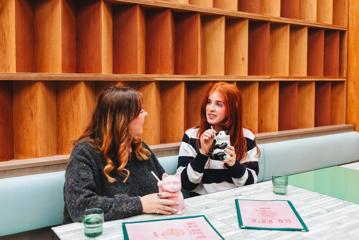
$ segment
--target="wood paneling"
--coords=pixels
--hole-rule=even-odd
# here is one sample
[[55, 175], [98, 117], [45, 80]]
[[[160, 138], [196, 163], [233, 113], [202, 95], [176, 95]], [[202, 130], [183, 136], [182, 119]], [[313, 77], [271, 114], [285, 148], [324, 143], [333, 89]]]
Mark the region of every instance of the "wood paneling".
[[213, 0], [214, 2], [213, 4], [215, 8], [225, 9], [226, 10], [237, 11], [238, 9], [238, 0]]
[[323, 76], [324, 70], [324, 30], [320, 29], [309, 29], [308, 34], [308, 53], [307, 58], [308, 62], [307, 67], [307, 72], [308, 76]]
[[270, 35], [270, 74], [276, 76], [289, 76], [289, 55], [290, 47], [289, 49], [290, 41], [290, 29], [289, 25], [275, 24], [271, 24]]
[[208, 8], [212, 8], [213, 6], [213, 1], [215, 0], [189, 0], [189, 3], [195, 5], [200, 6], [198, 7]]
[[13, 87], [13, 126], [17, 126], [13, 128], [14, 136], [14, 158], [26, 158], [46, 156], [56, 154], [56, 148], [57, 144], [56, 131], [57, 126], [56, 113], [57, 108], [56, 103], [56, 91], [54, 83], [42, 82], [16, 82]]
[[297, 113], [298, 121], [298, 128], [310, 128], [314, 127], [315, 113], [315, 83], [313, 82], [302, 82], [298, 84], [298, 115]]
[[346, 26], [347, 26], [348, 20], [348, 0], [333, 0], [333, 24], [337, 25]]
[[249, 27], [249, 32], [248, 55], [248, 75], [265, 75], [269, 74], [270, 48], [270, 24], [265, 22], [250, 22]]
[[12, 82], [0, 82], [0, 147], [1, 145], [0, 152], [0, 161], [7, 160], [13, 158], [13, 130], [12, 113], [13, 115], [12, 108]]
[[330, 125], [331, 121], [331, 101], [332, 97], [331, 90], [331, 83], [325, 82], [317, 82], [316, 84], [315, 97], [315, 126], [319, 126]]
[[1, 48], [0, 55], [0, 72], [16, 72], [16, 56], [15, 33], [15, 1], [9, 0], [3, 0], [0, 4], [0, 32], [3, 34], [0, 34], [0, 44]]
[[113, 9], [113, 30], [114, 28], [113, 37], [113, 45], [114, 51], [113, 55], [114, 73], [145, 73], [145, 25], [143, 9], [139, 5], [119, 6]]
[[296, 82], [282, 82], [281, 84], [280, 82], [279, 97], [279, 130], [287, 130], [294, 129], [298, 128], [298, 83]]
[[175, 74], [192, 74], [199, 75], [201, 72], [201, 19], [199, 14], [190, 14], [178, 13], [174, 15], [175, 29]]
[[202, 29], [201, 33], [202, 47], [201, 55], [202, 61], [202, 74], [207, 75], [224, 75], [225, 69], [224, 67], [225, 63], [224, 54], [225, 56], [225, 17], [209, 17], [202, 17]]
[[171, 10], [151, 10], [146, 10], [146, 73], [159, 74], [174, 74], [174, 45], [173, 18]]
[[301, 27], [291, 26], [290, 29], [290, 40], [289, 63], [289, 74], [292, 76], [306, 76], [307, 74], [307, 62], [308, 32], [308, 28], [306, 27]]
[[258, 132], [267, 132], [278, 131], [278, 125], [279, 97], [279, 82], [260, 82], [259, 87], [259, 98], [258, 103], [259, 107], [258, 126]]
[[316, 22], [317, 20], [317, 0], [300, 0], [300, 18], [305, 21], [312, 22]]
[[332, 89], [331, 90], [331, 124], [345, 124], [346, 120], [345, 111], [346, 108], [345, 95], [346, 94], [345, 83], [340, 82], [338, 83], [332, 82], [331, 85]]
[[238, 20], [226, 19], [225, 40], [225, 75], [235, 75], [244, 76], [248, 75], [248, 20]]
[[57, 104], [58, 112], [57, 110], [58, 122], [58, 147], [57, 152], [60, 154], [65, 154], [70, 151], [75, 140], [77, 140], [83, 132], [85, 128], [88, 124], [95, 106], [95, 87], [93, 83], [77, 82], [76, 83], [70, 82], [62, 82], [58, 83], [57, 94]]
[[338, 31], [334, 31], [326, 30], [325, 33], [324, 55], [324, 75], [327, 76], [339, 76], [340, 58], [340, 32]]
[[251, 130], [255, 133], [259, 132], [258, 131], [258, 127], [259, 105], [259, 83], [257, 82], [237, 82], [237, 86], [239, 89], [241, 93], [243, 101], [243, 126]]
[[333, 20], [333, 0], [317, 0], [317, 21], [321, 23], [332, 24]]
[[281, 17], [292, 18], [299, 19], [300, 17], [300, 4], [301, 0], [282, 0], [281, 3]]

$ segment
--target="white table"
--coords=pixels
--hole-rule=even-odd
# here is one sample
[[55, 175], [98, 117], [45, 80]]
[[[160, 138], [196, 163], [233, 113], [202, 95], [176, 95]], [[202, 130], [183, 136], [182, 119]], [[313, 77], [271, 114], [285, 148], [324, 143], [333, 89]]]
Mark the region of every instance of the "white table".
[[[187, 210], [184, 215], [206, 215], [209, 220], [225, 239], [231, 239], [235, 240], [246, 239], [291, 239], [327, 239], [325, 240], [338, 239], [355, 240], [359, 239], [359, 205], [332, 197], [309, 191], [293, 186], [288, 186], [288, 194], [284, 196], [276, 195], [272, 193], [272, 185], [270, 181], [207, 195], [191, 198], [185, 200]], [[309, 232], [268, 231], [266, 230], [248, 230], [240, 229], [238, 225], [237, 216], [234, 201], [235, 198], [254, 199], [280, 199], [291, 200], [294, 205], [309, 229]], [[121, 222], [125, 221], [144, 220], [160, 218], [164, 218], [166, 216], [150, 215], [142, 215], [120, 220], [110, 221], [104, 223], [104, 233], [96, 239], [113, 239], [119, 240], [123, 239]], [[73, 223], [52, 228], [59, 238], [64, 240], [85, 239], [83, 232], [83, 227], [82, 223]], [[359, 169], [359, 162], [345, 166], [349, 168]]]

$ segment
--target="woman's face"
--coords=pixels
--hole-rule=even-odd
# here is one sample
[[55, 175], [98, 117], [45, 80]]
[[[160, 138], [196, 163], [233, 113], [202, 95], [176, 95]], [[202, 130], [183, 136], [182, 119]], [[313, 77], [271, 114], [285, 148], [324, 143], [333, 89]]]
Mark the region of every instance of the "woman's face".
[[143, 129], [145, 117], [149, 114], [143, 109], [142, 108], [138, 116], [131, 121], [128, 126], [129, 132], [129, 134], [133, 137], [140, 135], [143, 133]]
[[207, 102], [206, 109], [206, 114], [207, 122], [211, 125], [218, 128], [220, 123], [221, 123], [225, 120], [226, 114], [225, 116], [226, 109], [222, 95], [216, 91], [209, 95]]

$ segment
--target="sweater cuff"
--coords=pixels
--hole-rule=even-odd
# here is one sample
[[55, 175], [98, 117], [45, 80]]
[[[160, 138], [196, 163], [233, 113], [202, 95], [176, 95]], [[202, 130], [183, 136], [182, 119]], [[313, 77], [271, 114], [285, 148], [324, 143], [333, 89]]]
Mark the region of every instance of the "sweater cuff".
[[244, 175], [246, 171], [246, 166], [245, 168], [242, 164], [241, 165], [239, 161], [236, 161], [234, 165], [229, 167], [229, 171], [232, 177], [235, 178], [240, 178]]
[[203, 173], [204, 169], [204, 167], [209, 157], [208, 155], [205, 155], [199, 152], [198, 153], [194, 159], [190, 162], [192, 169], [196, 171], [196, 172]]

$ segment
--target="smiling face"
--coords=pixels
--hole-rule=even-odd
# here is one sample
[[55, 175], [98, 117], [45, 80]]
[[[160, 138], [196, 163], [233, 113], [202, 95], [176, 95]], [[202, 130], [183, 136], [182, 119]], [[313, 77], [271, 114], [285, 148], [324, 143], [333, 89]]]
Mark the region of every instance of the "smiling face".
[[221, 123], [225, 120], [226, 116], [226, 109], [223, 97], [222, 96], [218, 91], [214, 91], [213, 93], [208, 96], [208, 98], [206, 106], [206, 118], [208, 123], [214, 127], [216, 131], [220, 130], [220, 123]]
[[142, 109], [137, 117], [135, 118], [129, 123], [128, 128], [129, 134], [133, 137], [140, 135], [143, 133], [143, 129], [145, 117], [149, 114], [143, 109]]

